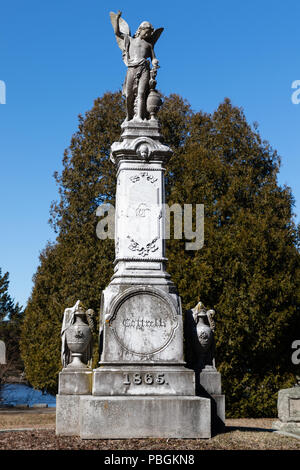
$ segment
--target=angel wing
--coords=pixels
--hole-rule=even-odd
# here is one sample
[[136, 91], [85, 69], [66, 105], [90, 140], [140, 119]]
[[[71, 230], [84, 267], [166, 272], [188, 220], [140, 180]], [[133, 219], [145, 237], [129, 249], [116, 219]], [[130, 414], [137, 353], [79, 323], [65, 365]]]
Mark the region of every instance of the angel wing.
[[[130, 28], [126, 21], [121, 17], [119, 17], [119, 29], [121, 33], [121, 34], [131, 36]], [[110, 12], [110, 15], [111, 23], [115, 32], [117, 25], [117, 16], [114, 12]], [[118, 45], [122, 52], [123, 52], [125, 48], [124, 39], [116, 35], [116, 38]]]
[[159, 28], [155, 30], [154, 31], [151, 36], [150, 41], [153, 47], [154, 47], [154, 46], [162, 33], [164, 29], [165, 28]]

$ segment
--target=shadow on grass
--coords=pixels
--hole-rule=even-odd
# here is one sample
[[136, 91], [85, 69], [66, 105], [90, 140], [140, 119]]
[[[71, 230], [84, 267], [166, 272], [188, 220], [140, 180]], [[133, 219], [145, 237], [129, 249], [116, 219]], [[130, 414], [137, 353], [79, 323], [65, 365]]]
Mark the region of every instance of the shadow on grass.
[[273, 433], [274, 431], [273, 429], [267, 428], [252, 427], [240, 426], [226, 426], [223, 432], [226, 433], [237, 431], [244, 432], [258, 432]]

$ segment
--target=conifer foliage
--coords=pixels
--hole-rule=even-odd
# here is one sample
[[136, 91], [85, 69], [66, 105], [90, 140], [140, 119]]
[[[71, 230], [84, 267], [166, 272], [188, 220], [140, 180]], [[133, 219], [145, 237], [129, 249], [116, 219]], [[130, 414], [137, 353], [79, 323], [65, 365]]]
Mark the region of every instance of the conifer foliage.
[[0, 340], [4, 341], [6, 349], [6, 366], [1, 366], [0, 375], [0, 382], [5, 380], [7, 376], [13, 374], [15, 375], [21, 373], [23, 369], [23, 364], [21, 359], [19, 346], [23, 309], [19, 304], [14, 302], [9, 293], [9, 273], [7, 272], [2, 275], [2, 271], [0, 267]]
[[[176, 94], [165, 98], [159, 117], [165, 141], [174, 151], [166, 171], [166, 194], [168, 204], [204, 204], [204, 246], [201, 250], [189, 251], [185, 249], [185, 240], [169, 240], [167, 244], [168, 270], [181, 295], [184, 309], [194, 307], [200, 299], [207, 307], [216, 309], [216, 347], [217, 366], [222, 375], [223, 389], [226, 396], [227, 416], [275, 416], [277, 391], [294, 383], [294, 372], [291, 357], [291, 345], [300, 330], [299, 295], [299, 233], [293, 221], [293, 197], [289, 188], [279, 186], [277, 180], [281, 160], [268, 143], [262, 140], [257, 128], [248, 124], [241, 108], [234, 107], [227, 98], [213, 114], [192, 111], [189, 104]], [[96, 100], [92, 109], [79, 118], [79, 127], [64, 155], [62, 173], [54, 175], [59, 186], [60, 199], [52, 204], [50, 221], [57, 233], [56, 243], [47, 246], [41, 255], [39, 267], [34, 278], [34, 287], [25, 314], [21, 344], [27, 377], [34, 387], [55, 392], [60, 365], [60, 333], [63, 311], [80, 299], [89, 307], [99, 312], [101, 291], [108, 284], [113, 271], [114, 247], [112, 240], [99, 240], [96, 235], [96, 209], [103, 201], [114, 204], [115, 186], [115, 166], [109, 161], [110, 145], [120, 137], [120, 125], [125, 116], [121, 93], [107, 93]]]

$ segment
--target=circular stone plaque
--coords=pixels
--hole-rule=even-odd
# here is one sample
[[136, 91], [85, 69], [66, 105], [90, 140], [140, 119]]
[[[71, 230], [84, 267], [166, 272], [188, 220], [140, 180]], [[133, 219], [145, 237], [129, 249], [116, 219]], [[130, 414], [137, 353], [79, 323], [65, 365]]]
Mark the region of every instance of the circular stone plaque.
[[123, 349], [134, 354], [142, 356], [148, 356], [157, 353], [166, 347], [170, 342], [174, 336], [174, 332], [178, 325], [176, 310], [167, 296], [160, 293], [153, 289], [142, 289], [137, 291], [135, 287], [133, 290], [130, 289], [121, 296], [114, 306], [112, 315], [109, 324], [116, 339]]

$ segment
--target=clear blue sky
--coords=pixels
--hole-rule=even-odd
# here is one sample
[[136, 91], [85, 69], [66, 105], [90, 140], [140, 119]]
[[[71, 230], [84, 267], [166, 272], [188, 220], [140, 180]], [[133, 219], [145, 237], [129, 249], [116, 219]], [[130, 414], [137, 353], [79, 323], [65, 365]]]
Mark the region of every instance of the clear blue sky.
[[164, 94], [177, 93], [188, 99], [195, 111], [213, 112], [224, 97], [229, 97], [234, 104], [243, 108], [249, 122], [258, 121], [261, 134], [281, 154], [282, 162], [279, 184], [286, 184], [291, 187], [296, 200], [297, 222], [300, 214], [300, 191], [298, 183], [300, 166], [299, 144], [300, 126], [300, 106], [292, 103], [292, 82], [300, 79], [300, 3], [288, 0], [218, 0], [214, 1], [190, 0], [113, 1], [97, 0], [11, 0], [1, 4], [0, 53], [0, 79], [6, 83], [6, 104], [0, 104], [0, 144], [1, 174], [0, 197], [1, 205], [0, 266], [3, 272], [10, 271], [10, 295], [25, 306], [32, 287], [32, 278], [39, 261], [39, 253], [48, 241], [56, 238], [48, 224], [50, 203], [58, 197], [58, 191], [53, 176], [55, 170], [60, 171], [63, 152], [77, 128], [79, 113], [83, 113], [93, 106], [93, 100], [107, 91], [120, 89], [125, 75], [125, 67], [110, 24], [109, 12], [120, 10], [134, 32], [142, 20], [149, 20], [156, 28], [163, 26], [165, 30], [156, 46], [156, 53], [161, 65], [158, 75], [158, 87]]

